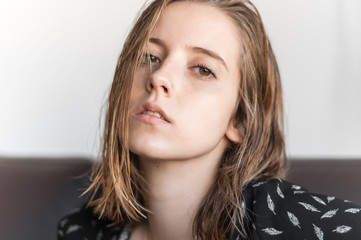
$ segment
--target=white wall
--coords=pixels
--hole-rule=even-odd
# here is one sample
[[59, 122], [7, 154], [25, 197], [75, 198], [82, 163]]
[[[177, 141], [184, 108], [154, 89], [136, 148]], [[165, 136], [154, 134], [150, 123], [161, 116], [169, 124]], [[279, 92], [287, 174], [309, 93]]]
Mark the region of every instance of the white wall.
[[[98, 149], [100, 111], [111, 82], [117, 57], [121, 49], [121, 44], [143, 0], [104, 0], [100, 1], [90, 0], [0, 0], [0, 155], [20, 156], [41, 155], [96, 155]], [[287, 125], [287, 150], [291, 156], [330, 156], [361, 157], [361, 14], [361, 0], [305, 0], [301, 1], [279, 0], [254, 0], [263, 17], [279, 63], [284, 85]]]
[[256, 0], [255, 2], [262, 15], [278, 59], [284, 87], [286, 114], [288, 120], [287, 147], [289, 154], [295, 156], [330, 156], [361, 157], [361, 151], [361, 0], [305, 0], [301, 1], [279, 0]]

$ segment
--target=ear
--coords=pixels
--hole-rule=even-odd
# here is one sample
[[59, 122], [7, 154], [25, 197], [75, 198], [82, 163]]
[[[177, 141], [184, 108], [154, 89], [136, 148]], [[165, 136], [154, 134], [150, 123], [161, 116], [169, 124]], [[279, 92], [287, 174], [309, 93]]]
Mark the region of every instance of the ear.
[[232, 119], [229, 123], [225, 134], [228, 140], [235, 143], [240, 143], [242, 139], [238, 130], [235, 126], [233, 121]]

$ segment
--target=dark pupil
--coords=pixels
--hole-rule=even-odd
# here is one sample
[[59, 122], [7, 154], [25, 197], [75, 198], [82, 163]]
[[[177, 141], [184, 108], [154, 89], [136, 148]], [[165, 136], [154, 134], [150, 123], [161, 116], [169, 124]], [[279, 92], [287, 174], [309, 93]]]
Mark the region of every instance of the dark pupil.
[[200, 67], [200, 74], [204, 76], [208, 76], [210, 73], [211, 72], [207, 69], [203, 67]]
[[155, 56], [151, 55], [150, 54], [149, 58], [151, 62], [156, 62], [156, 60]]

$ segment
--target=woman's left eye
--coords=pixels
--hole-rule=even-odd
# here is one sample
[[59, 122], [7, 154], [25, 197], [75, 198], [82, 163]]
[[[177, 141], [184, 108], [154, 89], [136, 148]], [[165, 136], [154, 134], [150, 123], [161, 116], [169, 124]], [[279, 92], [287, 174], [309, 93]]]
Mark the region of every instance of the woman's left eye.
[[194, 67], [193, 67], [200, 76], [201, 74], [201, 76], [206, 78], [212, 76], [215, 78], [216, 77], [212, 70], [209, 68], [203, 65], [198, 65]]

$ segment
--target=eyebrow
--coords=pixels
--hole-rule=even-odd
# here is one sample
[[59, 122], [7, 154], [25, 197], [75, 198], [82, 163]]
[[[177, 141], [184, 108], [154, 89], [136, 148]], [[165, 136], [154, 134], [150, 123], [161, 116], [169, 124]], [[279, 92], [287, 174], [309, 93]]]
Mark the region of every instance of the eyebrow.
[[156, 38], [150, 38], [149, 41], [150, 42], [160, 46], [164, 48], [166, 48], [166, 46], [164, 42], [160, 39]]
[[[221, 63], [225, 68], [228, 72], [229, 71], [227, 66], [225, 62], [221, 56], [215, 52], [201, 47], [193, 46], [187, 46], [187, 48], [188, 48], [195, 52], [207, 55]], [[150, 38], [149, 41], [150, 42], [160, 46], [163, 48], [166, 48], [166, 44], [161, 39], [155, 38]]]
[[226, 64], [224, 60], [215, 52], [208, 49], [203, 48], [199, 47], [191, 46], [189, 48], [196, 52], [207, 55], [213, 58], [219, 62], [224, 66], [227, 71], [228, 71], [227, 65]]

